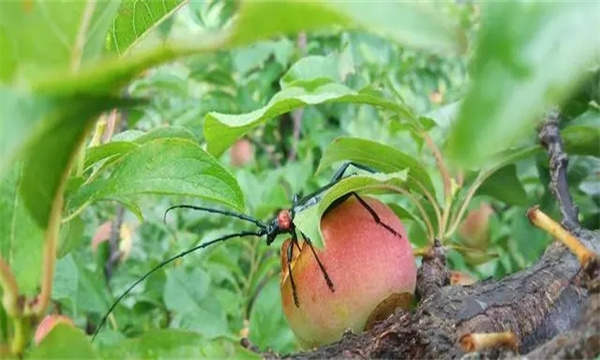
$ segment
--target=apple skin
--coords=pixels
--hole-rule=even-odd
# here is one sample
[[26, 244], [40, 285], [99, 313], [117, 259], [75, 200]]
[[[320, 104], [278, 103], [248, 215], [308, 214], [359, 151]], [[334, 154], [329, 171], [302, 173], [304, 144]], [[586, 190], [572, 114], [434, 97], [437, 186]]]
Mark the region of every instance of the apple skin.
[[237, 167], [242, 167], [249, 163], [253, 160], [254, 156], [254, 149], [252, 144], [249, 140], [245, 139], [238, 139], [232, 146], [230, 152], [230, 158], [232, 166]]
[[56, 325], [60, 323], [64, 323], [69, 325], [75, 327], [74, 323], [69, 317], [62, 315], [54, 314], [46, 315], [39, 324], [35, 332], [34, 338], [34, 342], [36, 346], [40, 344], [43, 339], [49, 334]]
[[295, 247], [292, 263], [292, 271], [299, 303], [299, 308], [294, 303], [287, 267], [287, 249], [291, 243], [290, 239], [283, 244], [281, 253], [282, 275], [280, 285], [283, 309], [289, 325], [304, 348], [324, 345], [339, 340], [345, 330], [350, 329], [356, 333], [365, 330], [365, 325], [372, 326], [374, 320], [384, 319], [398, 307], [410, 307], [416, 283], [417, 269], [412, 249], [403, 226], [391, 209], [376, 199], [364, 198], [376, 212], [380, 219], [402, 236], [400, 238], [376, 223], [370, 213], [353, 196], [326, 214], [321, 220], [321, 228], [325, 244], [323, 249], [315, 249], [333, 283], [335, 291], [331, 291], [307, 243], [301, 243], [301, 252]]

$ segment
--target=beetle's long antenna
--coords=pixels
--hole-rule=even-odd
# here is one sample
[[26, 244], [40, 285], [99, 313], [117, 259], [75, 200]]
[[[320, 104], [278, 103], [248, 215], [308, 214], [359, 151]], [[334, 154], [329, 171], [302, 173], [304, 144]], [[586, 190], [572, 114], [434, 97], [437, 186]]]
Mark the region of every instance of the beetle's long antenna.
[[192, 252], [229, 239], [236, 237], [263, 236], [265, 233], [264, 229], [255, 232], [247, 231], [226, 235], [201, 244], [188, 250], [182, 252], [160, 263], [136, 281], [120, 295], [105, 314], [94, 332], [92, 336], [92, 342], [106, 321], [108, 317], [121, 300], [136, 286], [147, 278], [157, 270], [179, 258], [180, 258]]
[[169, 207], [165, 212], [162, 220], [166, 223], [166, 217], [168, 213], [172, 210], [180, 208], [190, 209], [194, 210], [203, 211], [211, 213], [215, 213], [237, 218], [243, 220], [253, 223], [262, 229], [266, 228], [266, 224], [257, 219], [247, 215], [240, 213], [224, 210], [217, 209], [206, 207], [191, 205], [182, 204]]

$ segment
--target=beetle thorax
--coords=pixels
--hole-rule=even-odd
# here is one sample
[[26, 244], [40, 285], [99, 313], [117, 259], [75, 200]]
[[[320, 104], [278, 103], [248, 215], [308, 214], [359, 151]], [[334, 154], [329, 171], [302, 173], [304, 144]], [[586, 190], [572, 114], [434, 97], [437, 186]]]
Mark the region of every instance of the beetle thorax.
[[289, 210], [282, 210], [278, 213], [277, 218], [277, 223], [280, 230], [290, 230], [292, 227], [292, 220], [291, 215]]

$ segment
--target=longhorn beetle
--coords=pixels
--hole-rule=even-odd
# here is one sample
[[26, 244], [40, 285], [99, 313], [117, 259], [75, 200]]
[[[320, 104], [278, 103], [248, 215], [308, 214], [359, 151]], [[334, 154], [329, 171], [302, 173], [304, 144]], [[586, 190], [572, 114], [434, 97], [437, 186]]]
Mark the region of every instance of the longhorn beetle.
[[[166, 223], [166, 216], [171, 210], [183, 208], [219, 214], [236, 218], [252, 223], [259, 228], [255, 231], [243, 231], [223, 236], [201, 244], [178, 254], [160, 263], [137, 280], [119, 296], [104, 315], [92, 336], [93, 341], [111, 313], [121, 300], [136, 286], [162, 267], [192, 252], [235, 237], [266, 236], [266, 244], [270, 246], [279, 234], [290, 234], [292, 243], [287, 247], [286, 260], [295, 306], [300, 306], [295, 284], [292, 274], [291, 264], [293, 257], [294, 246], [300, 251], [298, 240], [297, 230], [293, 222], [295, 214], [318, 204], [327, 190], [344, 178], [344, 174], [350, 165], [375, 174], [376, 171], [366, 166], [353, 162], [346, 162], [336, 172], [329, 183], [309, 194], [301, 198], [295, 195], [291, 209], [281, 210], [270, 222], [264, 222], [244, 214], [231, 211], [199, 206], [182, 204], [169, 207], [164, 214], [164, 219]], [[351, 192], [335, 200], [328, 208], [327, 213], [353, 195], [373, 218], [375, 222], [396, 236], [401, 237], [393, 228], [381, 221], [373, 208], [355, 192]], [[334, 284], [327, 272], [325, 267], [320, 260], [310, 240], [303, 232], [299, 231], [302, 238], [308, 245], [317, 263], [330, 290], [335, 291]]]

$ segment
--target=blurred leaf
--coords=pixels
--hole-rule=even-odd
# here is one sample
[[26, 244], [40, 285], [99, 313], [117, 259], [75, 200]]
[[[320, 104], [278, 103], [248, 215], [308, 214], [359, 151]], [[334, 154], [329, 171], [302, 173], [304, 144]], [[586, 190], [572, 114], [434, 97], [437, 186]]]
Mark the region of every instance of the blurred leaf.
[[135, 103], [137, 101], [106, 97], [77, 97], [73, 99], [35, 96], [15, 92], [6, 88], [0, 88], [0, 93], [3, 99], [0, 103], [0, 138], [1, 149], [0, 170], [5, 170], [9, 162], [18, 156], [24, 163], [21, 191], [24, 203], [36, 221], [42, 228], [46, 227], [53, 200], [63, 181], [63, 176], [87, 129], [99, 113], [108, 109]]
[[216, 156], [220, 155], [237, 139], [254, 128], [272, 118], [306, 105], [312, 105], [326, 103], [353, 103], [368, 104], [381, 107], [404, 114], [410, 114], [409, 110], [402, 105], [385, 99], [381, 94], [376, 95], [371, 91], [365, 91], [357, 92], [343, 85], [330, 82], [324, 83], [322, 79], [314, 81], [317, 83], [305, 83], [301, 86], [287, 87], [276, 94], [266, 106], [246, 114], [234, 115], [211, 112], [205, 116], [204, 131], [208, 151]]
[[327, 56], [308, 56], [301, 59], [292, 66], [288, 71], [280, 80], [281, 89], [291, 86], [302, 86], [303, 82], [309, 82], [309, 84], [316, 79], [324, 79], [324, 82], [340, 82], [341, 80], [340, 71], [338, 67], [338, 58], [334, 54]]
[[255, 359], [260, 357], [244, 349], [238, 344], [223, 340], [214, 340], [208, 341], [201, 336], [195, 333], [173, 329], [166, 330], [153, 330], [145, 332], [142, 336], [134, 339], [126, 339], [116, 344], [110, 344], [102, 347], [100, 351], [103, 358], [108, 359], [113, 359], [117, 358], [126, 359], [149, 359], [184, 358], [188, 359], [209, 358], [234, 358]]
[[69, 201], [69, 208], [73, 210], [90, 203], [104, 199], [118, 200], [126, 205], [130, 205], [130, 196], [142, 194], [159, 194], [195, 196], [223, 203], [238, 209], [243, 208], [243, 195], [235, 179], [211, 156], [203, 151], [200, 146], [188, 140], [175, 138], [149, 141], [126, 155], [111, 176], [106, 179], [97, 179], [83, 186]]
[[390, 186], [404, 189], [408, 171], [407, 170], [386, 174], [381, 173], [351, 176], [343, 179], [322, 194], [314, 198], [319, 200], [315, 206], [311, 204], [306, 207], [300, 206], [294, 218], [294, 224], [305, 234], [309, 237], [315, 246], [323, 248], [323, 239], [320, 227], [320, 221], [322, 216], [330, 205], [343, 196], [352, 192], [358, 192], [362, 193], [369, 192], [393, 191], [393, 189], [384, 189], [381, 187]]
[[519, 205], [526, 206], [530, 203], [525, 190], [517, 175], [515, 164], [505, 166], [495, 172], [484, 181], [477, 191], [477, 195], [488, 195], [507, 204], [514, 205]]
[[477, 51], [472, 66], [472, 85], [462, 105], [458, 120], [453, 127], [447, 142], [446, 153], [455, 163], [465, 166], [480, 165], [494, 153], [511, 145], [521, 136], [532, 130], [536, 121], [548, 107], [561, 102], [574, 87], [600, 50], [600, 32], [589, 30], [600, 26], [597, 4], [593, 2], [563, 3], [515, 2], [485, 3]]
[[[290, 34], [302, 31], [309, 31], [333, 25], [362, 29], [376, 33], [408, 46], [437, 51], [461, 51], [465, 46], [465, 38], [458, 28], [450, 22], [446, 16], [431, 4], [406, 2], [394, 2], [378, 3], [376, 7], [369, 3], [324, 1], [320, 2], [305, 1], [282, 2], [278, 1], [263, 1], [259, 2], [242, 2], [238, 27], [252, 29], [252, 31], [239, 31], [233, 35], [232, 44], [247, 43], [260, 38], [267, 38], [278, 33]], [[257, 22], [263, 26], [257, 27]]]
[[70, 253], [57, 261], [55, 268], [51, 298], [54, 300], [69, 300], [72, 306], [76, 306], [77, 302], [78, 289], [79, 285], [79, 270], [71, 254]]
[[600, 110], [595, 109], [591, 109], [573, 121], [560, 132], [565, 145], [565, 149], [569, 154], [588, 155], [600, 157]]
[[295, 342], [295, 336], [287, 324], [283, 312], [281, 304], [281, 297], [279, 287], [279, 279], [275, 277], [268, 281], [257, 296], [252, 306], [249, 321], [249, 340], [260, 348], [274, 348], [281, 352], [287, 353], [296, 350]]
[[[164, 291], [164, 301], [168, 309], [179, 312], [186, 312], [198, 309], [198, 301], [203, 300], [207, 295], [210, 282], [210, 278], [207, 273], [197, 268], [190, 272], [187, 272], [180, 267], [167, 271], [167, 279]], [[193, 283], [193, 287], [188, 285]]]
[[188, 273], [180, 268], [176, 268], [167, 272], [167, 280], [164, 291], [164, 299], [166, 307], [175, 314], [171, 326], [189, 330], [197, 331], [209, 339], [222, 335], [227, 334], [227, 321], [224, 313], [214, 298], [210, 297], [208, 292], [210, 281], [209, 275], [205, 272], [197, 268]]
[[0, 256], [7, 261], [16, 279], [20, 291], [26, 294], [32, 294], [38, 289], [41, 272], [43, 241], [43, 230], [37, 224], [28, 212], [19, 194], [22, 183], [21, 168], [20, 164], [16, 164], [0, 182]]
[[428, 245], [428, 238], [427, 229], [425, 225], [419, 215], [412, 213], [404, 207], [399, 205], [396, 203], [386, 203], [387, 206], [391, 208], [394, 213], [400, 218], [404, 226], [408, 228], [408, 234], [410, 243], [414, 245], [418, 248], [422, 248]]
[[[261, 41], [246, 47], [234, 50], [232, 55], [233, 64], [236, 70], [241, 74], [245, 74], [257, 68], [262, 68], [267, 60], [272, 56], [283, 68], [287, 68], [290, 59], [294, 49], [293, 43], [288, 38], [283, 38], [276, 41]], [[229, 77], [231, 77], [231, 74], [223, 74]], [[233, 82], [232, 86], [236, 84], [231, 80], [227, 82]]]
[[541, 230], [532, 226], [527, 217], [522, 215], [526, 212], [526, 208], [514, 208], [513, 212], [504, 215], [509, 216], [506, 220], [510, 221], [510, 235], [509, 244], [512, 256], [519, 260], [522, 267], [528, 266], [539, 258], [550, 242], [551, 238], [548, 234]]
[[[258, 2], [246, 1], [240, 3], [238, 16], [232, 27], [226, 30], [203, 34], [199, 37], [173, 32], [165, 39], [160, 39], [143, 50], [122, 58], [115, 57], [107, 57], [93, 66], [84, 67], [82, 71], [74, 74], [60, 68], [51, 75], [38, 78], [33, 88], [40, 91], [58, 94], [74, 94], [105, 93], [125, 84], [146, 68], [171, 61], [178, 57], [204, 52], [210, 52], [220, 48], [240, 46], [282, 34], [289, 34], [335, 26], [341, 26], [347, 28], [359, 27], [385, 35], [401, 43], [434, 50], [454, 50], [463, 48], [464, 37], [457, 28], [449, 22], [444, 14], [436, 12], [434, 7], [428, 4], [396, 3], [381, 4], [376, 7], [364, 4], [350, 3], [299, 1], [290, 2], [270, 1]], [[24, 16], [21, 12], [14, 17], [18, 20]], [[378, 18], [385, 14], [384, 23]], [[123, 42], [131, 44], [131, 39]]]
[[42, 341], [39, 346], [35, 347], [27, 357], [30, 359], [99, 359], [98, 355], [92, 346], [88, 337], [79, 329], [63, 323], [58, 323], [52, 330]]
[[544, 149], [539, 145], [533, 145], [529, 146], [525, 146], [513, 148], [495, 154], [489, 166], [486, 167], [481, 171], [487, 174], [490, 174], [497, 170], [506, 166], [528, 158], [533, 156], [542, 151]]
[[79, 68], [79, 63], [89, 64], [103, 52], [107, 32], [121, 1], [82, 2], [33, 1], [29, 2], [8, 1], [0, 3], [0, 35], [8, 40], [0, 44], [7, 46], [0, 51], [0, 64], [9, 64], [10, 68], [1, 70], [2, 82], [31, 80], [51, 70], [67, 72]]
[[[52, 299], [59, 300], [64, 300], [68, 299], [73, 307], [75, 314], [79, 312], [88, 312], [100, 314], [107, 310], [112, 302], [112, 298], [106, 286], [104, 276], [99, 276], [99, 274], [93, 272], [85, 266], [84, 260], [70, 252], [69, 254], [57, 261], [52, 294]], [[100, 272], [104, 272], [101, 268]]]
[[141, 135], [133, 140], [136, 144], [142, 145], [152, 140], [158, 139], [171, 138], [175, 138], [186, 139], [194, 142], [198, 141], [197, 137], [189, 130], [183, 127], [177, 126], [167, 126], [163, 127], [159, 127], [153, 130]]
[[389, 173], [404, 170], [408, 170], [408, 175], [407, 182], [410, 188], [419, 193], [423, 193], [423, 190], [415, 183], [417, 182], [423, 185], [432, 195], [435, 199], [435, 189], [426, 169], [421, 163], [411, 156], [396, 149], [389, 146], [365, 139], [341, 137], [334, 140], [325, 150], [316, 173], [318, 173], [331, 166], [332, 164], [343, 161], [352, 161], [372, 168], [385, 173]]
[[137, 41], [154, 28], [164, 19], [179, 9], [180, 5], [185, 4], [184, 0], [162, 0], [158, 1], [154, 0], [123, 0], [119, 8], [116, 16], [112, 22], [112, 27], [109, 33], [110, 37], [110, 42], [109, 49], [114, 51], [121, 56]]

